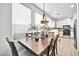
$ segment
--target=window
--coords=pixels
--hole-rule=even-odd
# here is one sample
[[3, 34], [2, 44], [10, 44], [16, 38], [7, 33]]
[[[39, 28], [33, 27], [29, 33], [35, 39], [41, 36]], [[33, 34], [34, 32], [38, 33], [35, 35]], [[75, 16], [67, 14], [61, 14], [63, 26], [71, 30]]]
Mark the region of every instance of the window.
[[48, 17], [47, 18], [48, 22], [49, 20], [48, 26], [52, 28], [54, 28], [54, 26], [55, 22], [53, 21]]
[[53, 20], [52, 25], [51, 27], [54, 28], [55, 26], [55, 22]]
[[18, 33], [24, 33], [28, 31], [29, 24], [31, 24], [31, 10], [29, 8], [22, 5], [18, 3], [13, 3], [12, 6], [12, 33], [15, 33], [13, 34]]
[[35, 13], [35, 24], [38, 25], [39, 25], [42, 19], [42, 15], [38, 14], [40, 13]]
[[18, 24], [23, 25], [27, 25], [31, 24], [31, 10], [28, 8], [20, 4], [16, 3], [15, 3], [13, 4], [12, 5], [12, 24]]
[[50, 18], [47, 17], [48, 22], [49, 20], [48, 26], [51, 27], [51, 22]]

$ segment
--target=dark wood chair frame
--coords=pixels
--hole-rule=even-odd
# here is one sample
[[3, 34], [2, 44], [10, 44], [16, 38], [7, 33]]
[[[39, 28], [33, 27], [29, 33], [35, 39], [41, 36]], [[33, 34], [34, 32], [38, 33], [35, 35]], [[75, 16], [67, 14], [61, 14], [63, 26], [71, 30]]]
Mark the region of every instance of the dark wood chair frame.
[[[55, 56], [57, 52], [58, 55], [57, 48], [57, 42], [59, 35], [57, 35], [55, 41], [54, 38], [52, 38], [50, 44], [48, 48], [48, 52], [47, 55], [49, 56], [50, 55]], [[51, 54], [49, 54], [50, 52], [51, 50]]]
[[6, 41], [7, 41], [11, 49], [12, 55], [13, 56], [19, 56], [18, 52], [13, 41], [9, 41], [8, 37], [6, 37]]

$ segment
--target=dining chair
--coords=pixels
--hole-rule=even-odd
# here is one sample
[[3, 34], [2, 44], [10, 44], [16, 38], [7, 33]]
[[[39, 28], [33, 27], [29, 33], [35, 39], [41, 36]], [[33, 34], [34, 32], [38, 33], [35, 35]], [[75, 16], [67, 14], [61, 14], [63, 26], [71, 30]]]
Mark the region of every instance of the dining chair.
[[8, 37], [6, 37], [6, 41], [7, 41], [11, 49], [12, 55], [13, 56], [18, 56], [19, 55], [14, 43], [15, 42], [9, 41]]
[[49, 35], [53, 37], [54, 37], [54, 32], [49, 32]]
[[33, 37], [33, 33], [25, 33], [26, 37], [26, 39], [31, 38]]
[[28, 39], [28, 35], [29, 34], [25, 33], [26, 39]]
[[52, 54], [53, 44], [54, 38], [51, 38], [50, 45], [48, 47], [47, 56], [50, 56]]
[[56, 55], [57, 52], [58, 54], [57, 49], [57, 42], [59, 35], [57, 35], [55, 39], [53, 37], [51, 40], [50, 44], [48, 48], [48, 55], [51, 56], [51, 55], [54, 56]]
[[[17, 45], [16, 44], [16, 43], [12, 41], [9, 40], [7, 36], [6, 38], [6, 42], [7, 41], [10, 47], [12, 54], [12, 56], [32, 56], [32, 55], [28, 50], [24, 49], [22, 50], [24, 51], [19, 52], [17, 48], [19, 46]], [[18, 42], [17, 41], [17, 43], [18, 43]], [[16, 48], [16, 46], [17, 46], [17, 47]]]
[[53, 53], [51, 54], [55, 56], [57, 53], [58, 55], [57, 47], [57, 43], [59, 36], [60, 35], [56, 35], [56, 40], [55, 38], [54, 43], [52, 51]]

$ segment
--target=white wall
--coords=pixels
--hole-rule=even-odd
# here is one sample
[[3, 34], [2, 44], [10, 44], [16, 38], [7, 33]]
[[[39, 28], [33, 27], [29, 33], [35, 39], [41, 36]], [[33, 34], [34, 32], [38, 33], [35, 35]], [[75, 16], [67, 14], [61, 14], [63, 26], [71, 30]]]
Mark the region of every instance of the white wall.
[[73, 26], [74, 22], [74, 21], [77, 17], [77, 13], [76, 12], [73, 14], [73, 18], [71, 19], [70, 17], [62, 19], [63, 20], [56, 21], [56, 25], [58, 28], [62, 28], [64, 24], [65, 25], [71, 25], [71, 27], [75, 27]]
[[79, 3], [78, 5], [78, 14], [77, 25], [77, 47], [79, 50]]
[[70, 25], [70, 18], [65, 18], [65, 19], [57, 21], [56, 24], [57, 28], [63, 28], [63, 25]]
[[12, 20], [11, 15], [11, 4], [9, 3], [0, 3], [0, 55], [11, 55], [10, 49], [8, 43], [6, 41], [6, 37], [9, 37], [10, 40], [12, 36], [11, 37], [11, 33], [12, 35], [11, 26], [12, 28], [11, 23], [12, 25], [11, 20]]

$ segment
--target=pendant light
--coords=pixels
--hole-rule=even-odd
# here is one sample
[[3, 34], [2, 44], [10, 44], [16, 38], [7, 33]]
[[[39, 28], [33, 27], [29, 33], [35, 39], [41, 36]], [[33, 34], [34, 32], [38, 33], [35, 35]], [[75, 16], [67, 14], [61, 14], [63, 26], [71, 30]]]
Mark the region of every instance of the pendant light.
[[44, 24], [48, 24], [49, 21], [46, 20], [45, 9], [45, 3], [43, 3], [43, 20], [41, 20], [41, 23]]

